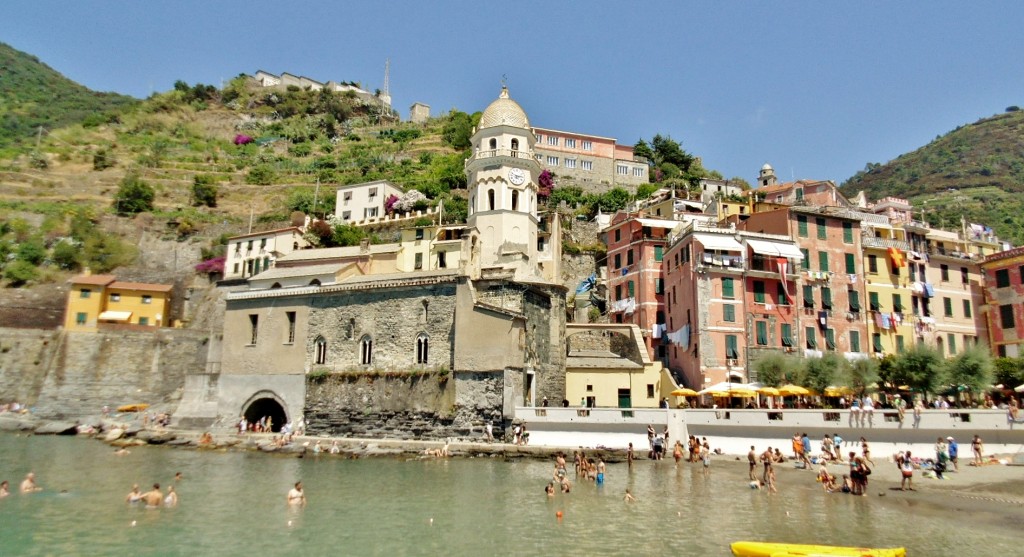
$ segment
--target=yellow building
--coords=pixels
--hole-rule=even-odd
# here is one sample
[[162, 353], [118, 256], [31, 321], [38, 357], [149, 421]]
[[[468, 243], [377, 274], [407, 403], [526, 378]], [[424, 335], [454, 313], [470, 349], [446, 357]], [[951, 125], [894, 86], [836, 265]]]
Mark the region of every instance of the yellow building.
[[[630, 324], [566, 324], [566, 333], [569, 349], [566, 361], [565, 389], [566, 397], [571, 406], [635, 408], [657, 408], [660, 402], [671, 390], [669, 382], [663, 380], [661, 363], [650, 359], [638, 326]], [[594, 341], [602, 338], [606, 342]]]
[[400, 243], [401, 249], [397, 263], [397, 267], [400, 272], [408, 272], [426, 270], [458, 269], [460, 264], [462, 244], [461, 238], [466, 226], [462, 224], [440, 226], [435, 224], [431, 225], [408, 228], [402, 230]]
[[71, 289], [69, 294], [65, 324], [66, 330], [94, 331], [104, 323], [122, 324], [149, 327], [161, 327], [167, 325], [169, 320], [168, 315], [172, 285], [151, 284], [117, 281], [114, 275], [82, 275], [70, 279]]
[[914, 341], [915, 320], [920, 316], [912, 314], [907, 259], [910, 246], [906, 240], [903, 229], [893, 227], [883, 216], [876, 221], [863, 221], [865, 231], [862, 240], [864, 277], [867, 300], [868, 333], [870, 340], [870, 353], [878, 357], [902, 352], [911, 347]]

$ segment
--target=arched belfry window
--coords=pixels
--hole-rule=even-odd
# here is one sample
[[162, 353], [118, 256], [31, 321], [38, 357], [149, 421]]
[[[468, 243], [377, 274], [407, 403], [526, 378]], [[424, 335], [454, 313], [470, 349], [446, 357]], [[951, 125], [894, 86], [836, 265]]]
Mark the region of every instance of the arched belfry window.
[[424, 333], [420, 333], [417, 337], [416, 342], [416, 364], [428, 364], [429, 337]]
[[327, 340], [322, 336], [318, 336], [314, 342], [315, 356], [315, 364], [325, 364], [327, 356]]
[[372, 363], [373, 349], [373, 343], [372, 338], [368, 335], [364, 335], [360, 341], [360, 363], [363, 365], [369, 365]]
[[495, 193], [493, 189], [488, 189], [488, 210], [492, 211], [495, 210]]
[[497, 143], [495, 138], [491, 138], [489, 142], [490, 149], [494, 150], [495, 149], [497, 148]]
[[519, 191], [512, 191], [511, 208], [514, 212], [518, 210], [519, 195]]
[[512, 151], [518, 151], [519, 149], [519, 143], [518, 139], [512, 139], [511, 142], [511, 147]]

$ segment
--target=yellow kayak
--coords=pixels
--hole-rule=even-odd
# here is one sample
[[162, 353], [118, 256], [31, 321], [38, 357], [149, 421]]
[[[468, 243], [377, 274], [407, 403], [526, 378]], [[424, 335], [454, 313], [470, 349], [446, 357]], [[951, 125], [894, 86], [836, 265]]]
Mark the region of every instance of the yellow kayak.
[[905, 557], [906, 553], [905, 548], [868, 548], [776, 543], [756, 542], [734, 542], [731, 546], [733, 553], [736, 557]]

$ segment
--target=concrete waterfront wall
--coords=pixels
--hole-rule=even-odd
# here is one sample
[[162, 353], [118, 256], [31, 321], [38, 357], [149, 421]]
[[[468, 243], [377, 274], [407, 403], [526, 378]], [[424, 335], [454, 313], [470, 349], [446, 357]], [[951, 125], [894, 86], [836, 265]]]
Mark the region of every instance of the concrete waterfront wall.
[[712, 446], [721, 448], [728, 454], [745, 454], [751, 444], [761, 447], [780, 444], [784, 454], [789, 454], [788, 440], [796, 433], [807, 433], [816, 450], [824, 434], [839, 434], [846, 442], [843, 449], [859, 451], [859, 437], [868, 439], [874, 454], [885, 457], [897, 451], [910, 449], [923, 455], [928, 455], [937, 438], [955, 437], [965, 457], [970, 455], [970, 441], [975, 434], [980, 435], [986, 446], [986, 454], [1024, 451], [1024, 424], [1008, 423], [1006, 412], [1001, 410], [925, 410], [916, 423], [912, 412], [907, 412], [901, 424], [894, 410], [876, 410], [870, 420], [849, 410], [633, 409], [603, 408], [593, 409], [516, 407], [515, 419], [527, 421], [532, 432], [531, 444], [558, 446], [604, 446], [623, 449], [630, 441], [639, 447], [646, 447], [645, 424], [652, 423], [660, 434], [660, 424], [667, 425], [673, 439], [682, 439], [691, 434], [712, 439]]
[[207, 336], [194, 330], [156, 329], [152, 331], [105, 331], [85, 333], [43, 330], [1, 329], [0, 335], [0, 400], [17, 400], [33, 407], [36, 414], [45, 417], [66, 418], [98, 414], [104, 405], [115, 407], [122, 404], [143, 403], [166, 406], [160, 409], [173, 410], [181, 396], [185, 374], [205, 367]]

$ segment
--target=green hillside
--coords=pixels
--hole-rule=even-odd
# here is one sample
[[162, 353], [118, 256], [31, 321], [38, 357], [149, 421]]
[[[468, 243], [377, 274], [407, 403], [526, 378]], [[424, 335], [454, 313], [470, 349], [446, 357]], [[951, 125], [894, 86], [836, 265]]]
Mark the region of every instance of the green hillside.
[[130, 97], [117, 94], [96, 92], [68, 79], [33, 56], [17, 50], [4, 43], [0, 43], [0, 149], [16, 144], [28, 142], [36, 137], [39, 125], [49, 130], [81, 122], [87, 118], [131, 105], [139, 101]]
[[1001, 238], [1017, 244], [1024, 244], [1024, 125], [1024, 112], [1012, 107], [1006, 112], [960, 127], [936, 139], [927, 145], [884, 164], [870, 163], [840, 187], [849, 198], [863, 189], [870, 199], [893, 196], [908, 198], [930, 224], [946, 228], [960, 227], [961, 215], [969, 222], [990, 225]]

